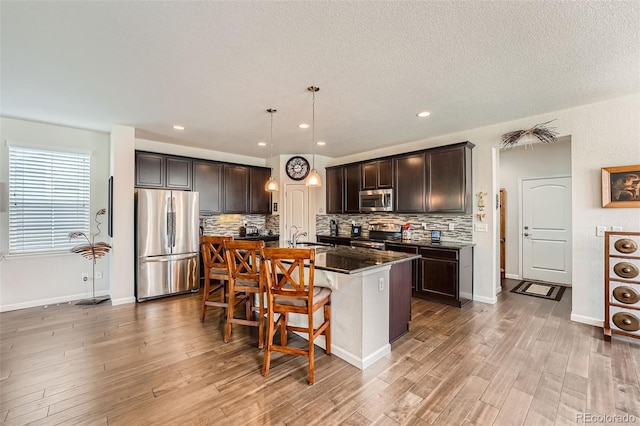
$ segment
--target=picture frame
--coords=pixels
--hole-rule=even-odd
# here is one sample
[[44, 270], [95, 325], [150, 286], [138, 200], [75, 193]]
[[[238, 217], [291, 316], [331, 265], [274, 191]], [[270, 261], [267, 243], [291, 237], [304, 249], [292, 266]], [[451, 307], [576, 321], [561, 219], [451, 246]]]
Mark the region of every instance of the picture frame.
[[602, 187], [602, 208], [640, 208], [640, 164], [633, 165], [601, 168]]
[[113, 238], [113, 176], [111, 176], [108, 181], [108, 207], [107, 211], [108, 217], [107, 215], [108, 221], [108, 236]]

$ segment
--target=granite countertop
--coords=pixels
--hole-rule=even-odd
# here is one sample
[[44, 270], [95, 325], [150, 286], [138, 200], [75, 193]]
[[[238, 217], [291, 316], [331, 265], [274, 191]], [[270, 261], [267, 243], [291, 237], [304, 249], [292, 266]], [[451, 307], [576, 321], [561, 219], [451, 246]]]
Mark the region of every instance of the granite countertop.
[[[423, 240], [394, 240], [388, 242], [398, 245], [415, 246], [421, 248], [421, 247], [430, 248], [460, 249], [468, 247], [472, 247], [476, 245], [473, 243], [458, 242], [444, 241], [439, 244], [432, 244], [431, 242]], [[351, 239], [351, 237], [346, 235], [338, 235], [337, 237], [323, 234], [317, 234], [316, 237], [321, 237], [335, 239]], [[360, 240], [366, 240], [365, 238]]]
[[260, 241], [258, 240], [267, 241], [275, 241], [279, 240], [280, 236], [278, 234], [274, 234], [274, 235], [263, 236], [259, 235], [254, 235], [241, 237], [239, 236], [233, 238], [236, 240], [253, 240]]
[[323, 246], [316, 247], [315, 266], [318, 269], [331, 271], [346, 274], [353, 274], [387, 265], [389, 266], [396, 263], [419, 259], [421, 255], [386, 251], [344, 246], [332, 247]]

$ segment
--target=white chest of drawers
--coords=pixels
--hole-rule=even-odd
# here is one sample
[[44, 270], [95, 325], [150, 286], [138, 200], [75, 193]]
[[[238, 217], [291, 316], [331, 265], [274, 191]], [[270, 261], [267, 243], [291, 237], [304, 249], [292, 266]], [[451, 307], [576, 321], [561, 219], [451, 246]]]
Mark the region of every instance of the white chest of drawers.
[[605, 263], [604, 267], [605, 283], [605, 315], [604, 336], [607, 341], [611, 339], [612, 334], [624, 335], [629, 337], [640, 338], [640, 232], [605, 232]]

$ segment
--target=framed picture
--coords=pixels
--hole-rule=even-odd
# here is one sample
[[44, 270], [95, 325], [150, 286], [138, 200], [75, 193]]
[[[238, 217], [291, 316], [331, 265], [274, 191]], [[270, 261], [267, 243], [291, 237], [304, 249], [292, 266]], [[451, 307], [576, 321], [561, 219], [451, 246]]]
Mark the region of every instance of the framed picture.
[[113, 181], [113, 176], [111, 176], [108, 181], [108, 210], [107, 208], [108, 214], [108, 233], [109, 237], [113, 237]]
[[609, 208], [640, 208], [640, 164], [634, 165], [602, 168], [602, 207]]

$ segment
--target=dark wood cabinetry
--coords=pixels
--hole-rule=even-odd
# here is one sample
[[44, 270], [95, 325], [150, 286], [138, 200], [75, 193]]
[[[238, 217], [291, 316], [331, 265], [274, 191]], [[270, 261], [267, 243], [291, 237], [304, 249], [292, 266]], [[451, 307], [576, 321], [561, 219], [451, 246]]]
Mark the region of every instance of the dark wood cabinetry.
[[327, 213], [331, 214], [342, 213], [344, 212], [344, 195], [345, 191], [344, 186], [344, 168], [342, 167], [326, 168], [326, 186], [327, 188], [326, 193]]
[[[385, 242], [385, 250], [413, 254], [419, 254], [419, 250], [418, 246]], [[409, 263], [411, 263], [411, 286], [414, 292], [417, 291], [420, 267], [420, 260], [414, 260]]]
[[141, 152], [136, 152], [136, 178], [135, 183], [136, 187], [151, 188], [160, 188], [190, 190], [192, 189], [192, 160], [187, 158], [169, 156], [160, 154]]
[[359, 194], [361, 183], [361, 166], [358, 164], [345, 167], [345, 206], [344, 213], [359, 213]]
[[383, 159], [362, 164], [362, 182], [361, 189], [363, 190], [392, 188], [393, 184], [393, 161], [390, 159]]
[[166, 187], [171, 189], [192, 190], [192, 160], [184, 158], [166, 156]]
[[208, 161], [194, 161], [193, 166], [193, 190], [199, 192], [200, 206], [200, 211], [204, 213], [215, 214], [222, 212], [222, 171], [223, 167], [222, 164]]
[[409, 323], [411, 319], [411, 303], [412, 289], [410, 285], [410, 280], [412, 276], [412, 262], [407, 261], [392, 265], [389, 274], [389, 341], [391, 342], [409, 331]]
[[408, 155], [396, 157], [393, 159], [396, 172], [395, 175], [395, 199], [394, 203], [396, 212], [408, 213], [425, 212], [426, 186], [425, 153], [421, 152]]
[[435, 248], [420, 248], [421, 261], [420, 277], [418, 281], [418, 287], [414, 294], [419, 297], [455, 306], [462, 307], [473, 298], [473, 263], [472, 246], [459, 249]]
[[327, 206], [327, 213], [359, 213], [359, 194], [361, 182], [361, 168], [360, 164], [353, 165], [327, 168], [326, 173], [327, 188], [326, 192]]
[[427, 213], [471, 213], [471, 144], [463, 144], [451, 148], [435, 149], [428, 152], [426, 156], [427, 192], [429, 196], [427, 200]]
[[213, 161], [155, 153], [136, 151], [135, 187], [148, 188], [190, 190], [200, 192], [200, 212], [204, 214], [236, 213], [267, 214], [271, 212], [271, 194], [264, 190], [264, 185], [272, 172], [268, 168], [225, 163]]
[[250, 208], [249, 212], [255, 214], [263, 213], [266, 214], [271, 212], [271, 193], [265, 190], [265, 185], [271, 174], [270, 169], [265, 169], [251, 168], [250, 171]]
[[165, 188], [165, 156], [158, 154], [136, 152], [135, 158], [136, 162], [135, 187], [154, 188]]
[[223, 181], [224, 213], [245, 213], [249, 211], [249, 199], [248, 195], [249, 185], [249, 168], [242, 166], [225, 164], [223, 169], [224, 177]]

